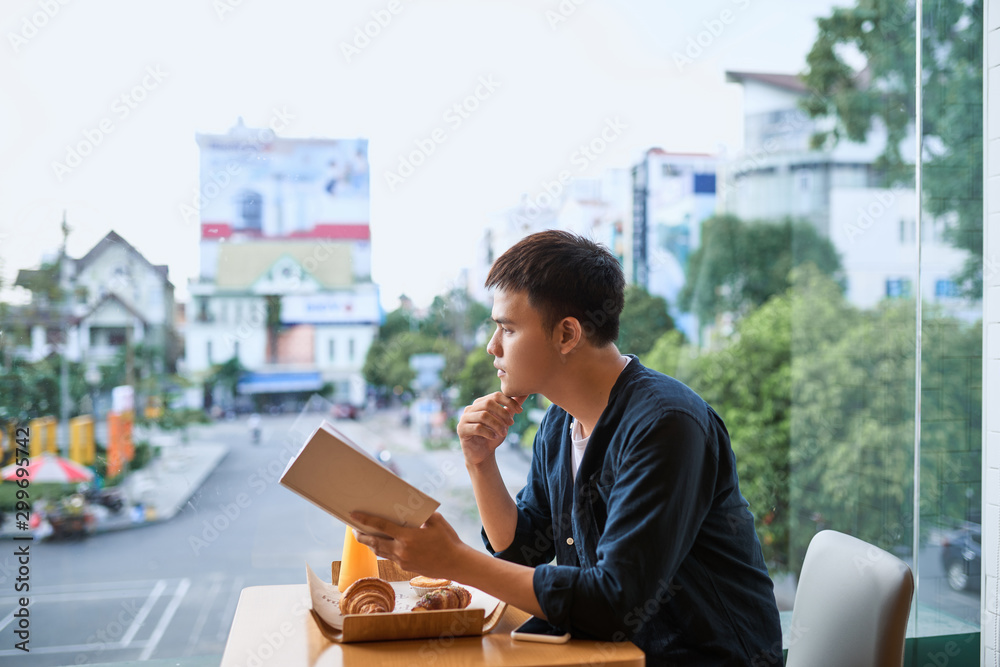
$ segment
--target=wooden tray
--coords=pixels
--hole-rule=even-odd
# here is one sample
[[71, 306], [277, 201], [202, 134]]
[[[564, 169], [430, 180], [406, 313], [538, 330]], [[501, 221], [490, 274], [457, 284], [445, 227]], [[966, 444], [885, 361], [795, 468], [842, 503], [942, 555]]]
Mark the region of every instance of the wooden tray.
[[[330, 627], [315, 611], [311, 610], [312, 616], [322, 634], [332, 642], [341, 643], [426, 638], [447, 638], [465, 636], [480, 636], [489, 632], [498, 624], [508, 605], [501, 601], [488, 616], [483, 609], [437, 610], [416, 613], [412, 612], [345, 615], [343, 631]], [[418, 575], [401, 569], [392, 561], [379, 559], [378, 564], [380, 578], [393, 582], [406, 581]], [[340, 561], [333, 561], [331, 568], [332, 582], [339, 580]]]

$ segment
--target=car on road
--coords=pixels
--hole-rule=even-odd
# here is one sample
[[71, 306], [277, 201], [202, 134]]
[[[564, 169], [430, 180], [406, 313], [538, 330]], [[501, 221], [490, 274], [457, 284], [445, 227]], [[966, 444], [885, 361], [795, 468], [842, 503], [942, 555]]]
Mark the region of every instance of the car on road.
[[942, 562], [948, 584], [953, 590], [962, 591], [979, 589], [980, 584], [981, 562], [981, 525], [970, 524], [963, 528], [955, 531], [946, 536], [942, 542]]
[[356, 406], [348, 403], [337, 403], [331, 409], [331, 413], [334, 418], [339, 419], [357, 419], [358, 413]]

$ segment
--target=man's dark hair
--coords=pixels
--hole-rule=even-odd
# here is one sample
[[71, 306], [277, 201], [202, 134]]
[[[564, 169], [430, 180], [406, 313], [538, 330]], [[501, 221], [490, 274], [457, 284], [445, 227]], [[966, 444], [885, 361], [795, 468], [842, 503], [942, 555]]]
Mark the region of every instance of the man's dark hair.
[[527, 236], [503, 253], [492, 266], [485, 283], [486, 287], [526, 293], [530, 304], [541, 313], [544, 326], [550, 331], [563, 317], [575, 317], [581, 323], [584, 333], [593, 345], [600, 347], [616, 341], [619, 331], [619, 318], [624, 306], [624, 274], [618, 261], [607, 248], [586, 238], [561, 230], [548, 230]]

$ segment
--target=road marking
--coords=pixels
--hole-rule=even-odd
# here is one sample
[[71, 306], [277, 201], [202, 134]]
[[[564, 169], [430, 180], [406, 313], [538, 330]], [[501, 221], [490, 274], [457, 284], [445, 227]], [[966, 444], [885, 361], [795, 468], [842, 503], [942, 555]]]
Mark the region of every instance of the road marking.
[[220, 628], [217, 637], [217, 641], [224, 642], [228, 639], [232, 622], [243, 586], [245, 579], [241, 576], [235, 578], [231, 589], [230, 600], [220, 618]]
[[32, 587], [32, 597], [53, 593], [65, 593], [89, 591], [115, 590], [118, 588], [136, 588], [146, 590], [151, 586], [155, 585], [158, 579], [150, 579], [148, 580], [116, 581], [110, 582], [85, 582], [71, 583], [55, 586], [55, 585]]
[[219, 592], [222, 586], [222, 579], [215, 579], [212, 584], [207, 596], [208, 599], [202, 603], [202, 608], [198, 616], [195, 621], [188, 643], [185, 655], [192, 655], [197, 648], [201, 633], [205, 625], [213, 603]]
[[[141, 597], [147, 594], [148, 587], [141, 589], [121, 589], [105, 591], [98, 591], [71, 593], [51, 593], [38, 595], [31, 593], [32, 603], [45, 602], [66, 602], [96, 600], [105, 600], [128, 597]], [[5, 598], [0, 598], [0, 607], [9, 604], [16, 605], [18, 598]]]
[[123, 648], [128, 647], [135, 635], [150, 612], [153, 606], [162, 594], [167, 585], [166, 580], [159, 580], [149, 594], [144, 604], [137, 614], [119, 642], [119, 646]]
[[165, 631], [190, 586], [190, 579], [183, 578], [175, 591], [174, 596], [168, 605], [138, 659], [140, 661], [148, 660], [162, 638]]
[[[85, 653], [105, 651], [122, 650], [114, 645], [108, 645], [100, 643], [93, 643], [91, 644], [83, 644], [52, 646], [31, 646], [30, 651], [31, 654], [76, 653]], [[0, 651], [0, 657], [9, 656], [23, 656], [24, 652], [18, 649], [6, 649]], [[133, 649], [141, 647], [147, 644], [145, 640], [136, 641], [133, 646], [128, 647]]]

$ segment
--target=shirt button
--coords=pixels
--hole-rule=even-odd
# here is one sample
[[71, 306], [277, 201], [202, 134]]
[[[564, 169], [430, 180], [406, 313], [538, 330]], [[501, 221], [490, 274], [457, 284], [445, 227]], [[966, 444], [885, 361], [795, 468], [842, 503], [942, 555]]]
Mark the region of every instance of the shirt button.
[[574, 542], [573, 538], [569, 537], [571, 538], [567, 538], [566, 543], [571, 546], [575, 543]]

